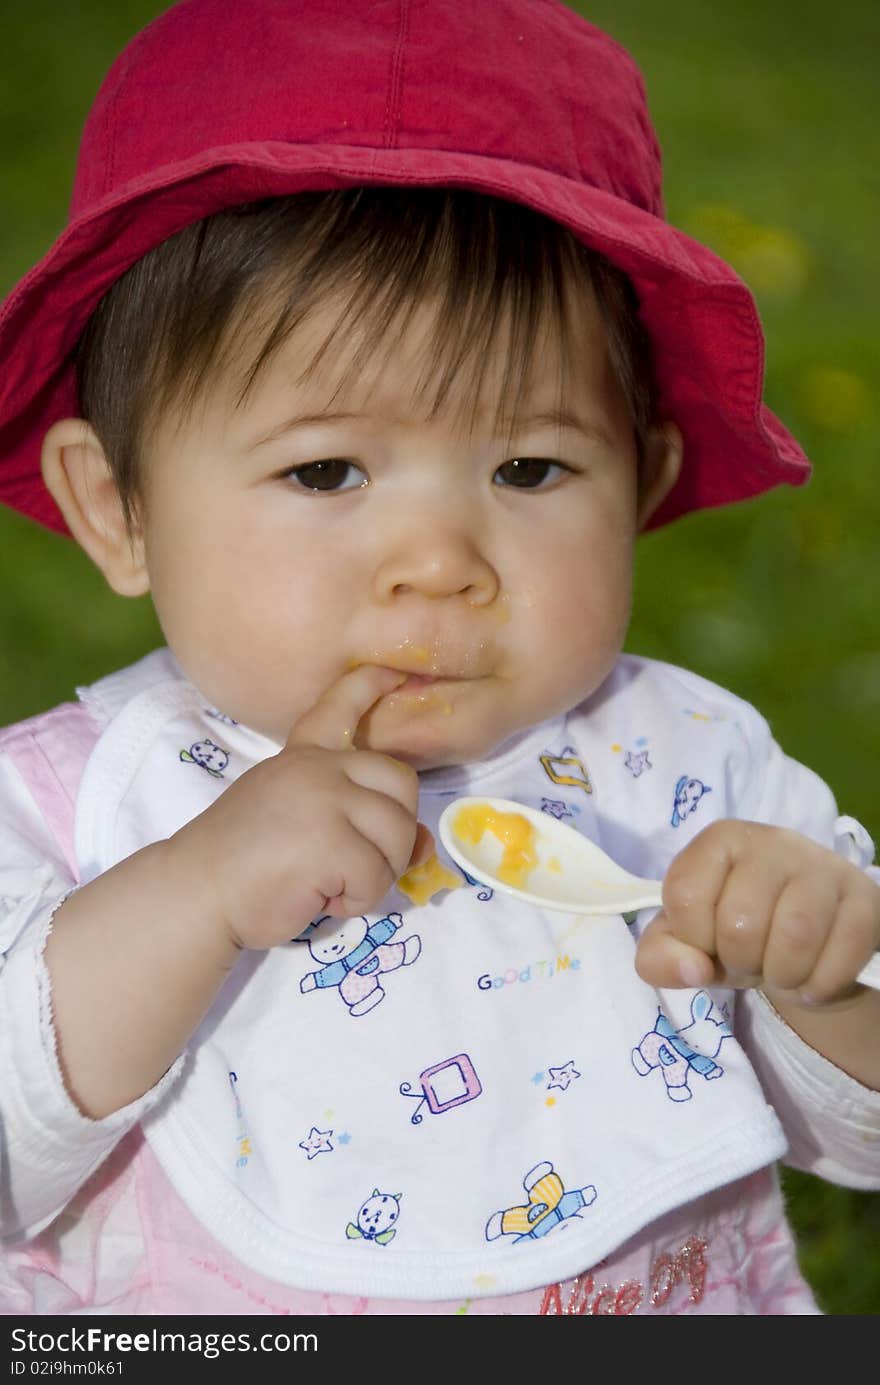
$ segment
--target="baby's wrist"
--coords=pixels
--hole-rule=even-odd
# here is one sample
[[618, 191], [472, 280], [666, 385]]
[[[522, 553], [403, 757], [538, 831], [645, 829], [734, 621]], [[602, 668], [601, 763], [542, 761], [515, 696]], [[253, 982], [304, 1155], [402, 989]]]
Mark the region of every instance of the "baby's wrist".
[[241, 951], [241, 946], [224, 911], [216, 885], [216, 878], [208, 863], [200, 858], [186, 834], [186, 828], [168, 838], [154, 844], [156, 867], [162, 874], [164, 887], [179, 904], [185, 902], [184, 912], [190, 927], [201, 933], [206, 952], [216, 955], [219, 964], [227, 969], [234, 965]]
[[866, 1007], [875, 1007], [880, 1001], [877, 991], [854, 980], [847, 989], [831, 997], [825, 998], [813, 997], [807, 992], [780, 989], [764, 983], [758, 988], [775, 1010], [784, 1016], [802, 1014], [809, 1016], [835, 1015], [850, 1012], [858, 1013]]

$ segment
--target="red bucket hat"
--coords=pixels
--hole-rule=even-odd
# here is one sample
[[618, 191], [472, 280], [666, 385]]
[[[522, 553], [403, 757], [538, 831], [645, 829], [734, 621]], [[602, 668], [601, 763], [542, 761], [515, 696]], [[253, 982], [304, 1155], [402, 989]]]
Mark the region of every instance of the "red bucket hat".
[[663, 416], [676, 420], [686, 440], [682, 475], [652, 523], [661, 524], [689, 511], [742, 499], [784, 482], [800, 485], [810, 466], [794, 439], [762, 403], [763, 335], [752, 296], [733, 271], [713, 253], [668, 224], [663, 217], [660, 152], [648, 115], [642, 79], [632, 59], [618, 44], [556, 0], [238, 0], [182, 0], [140, 33], [117, 59], [100, 89], [83, 133], [68, 226], [45, 257], [10, 294], [0, 313], [0, 500], [61, 532], [65, 525], [40, 477], [39, 460], [43, 434], [56, 419], [77, 413], [73, 352], [89, 317], [110, 285], [151, 248], [186, 225], [224, 208], [264, 197], [363, 184], [463, 187], [523, 203], [569, 228], [631, 276], [652, 342]]

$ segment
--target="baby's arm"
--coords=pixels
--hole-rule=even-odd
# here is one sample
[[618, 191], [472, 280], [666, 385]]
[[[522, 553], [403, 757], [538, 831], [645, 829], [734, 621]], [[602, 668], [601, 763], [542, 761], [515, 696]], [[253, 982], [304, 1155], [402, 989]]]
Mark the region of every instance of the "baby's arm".
[[60, 908], [46, 949], [60, 1062], [69, 1091], [82, 1111], [97, 1119], [124, 1106], [152, 1086], [171, 1065], [210, 1006], [243, 948], [265, 949], [291, 940], [319, 913], [344, 918], [370, 911], [427, 845], [416, 821], [418, 781], [414, 770], [386, 756], [350, 748], [353, 730], [370, 707], [405, 677], [387, 669], [363, 666], [342, 677], [294, 727], [284, 749], [242, 775], [211, 807], [170, 838], [144, 848], [71, 896]]

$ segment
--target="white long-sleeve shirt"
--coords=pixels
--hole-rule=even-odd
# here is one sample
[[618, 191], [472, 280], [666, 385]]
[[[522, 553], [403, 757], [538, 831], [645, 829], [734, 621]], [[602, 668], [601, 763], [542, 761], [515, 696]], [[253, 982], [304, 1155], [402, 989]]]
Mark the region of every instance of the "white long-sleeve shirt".
[[[15, 1245], [7, 1257], [10, 1303], [34, 1280], [33, 1249], [63, 1233], [69, 1264], [45, 1300], [84, 1276], [83, 1246], [105, 1272], [103, 1292], [137, 1312], [147, 1252], [170, 1197], [187, 1210], [176, 1218], [215, 1249], [179, 1260], [170, 1311], [197, 1311], [202, 1286], [213, 1303], [219, 1280], [250, 1304], [295, 1299], [313, 1313], [315, 1294], [352, 1295], [370, 1311], [453, 1311], [458, 1297], [489, 1311], [529, 1311], [539, 1287], [573, 1281], [585, 1302], [583, 1266], [619, 1261], [618, 1290], [597, 1311], [632, 1311], [636, 1282], [644, 1287], [635, 1311], [679, 1311], [656, 1285], [655, 1264], [671, 1260], [683, 1285], [696, 1256], [736, 1259], [735, 1245], [754, 1242], [774, 1262], [771, 1275], [750, 1273], [755, 1299], [790, 1305], [768, 1308], [741, 1306], [707, 1311], [810, 1311], [761, 1144], [794, 1165], [858, 1189], [880, 1186], [880, 1099], [807, 1047], [756, 993], [737, 996], [734, 1039], [721, 1033], [735, 997], [719, 990], [702, 1003], [691, 993], [664, 993], [645, 1022], [610, 1038], [608, 1020], [584, 1043], [578, 1025], [587, 982], [617, 949], [615, 989], [634, 941], [619, 924], [599, 953], [575, 920], [560, 934], [467, 883], [415, 910], [401, 894], [335, 951], [294, 943], [248, 975], [238, 998], [195, 1035], [190, 1049], [150, 1093], [99, 1123], [81, 1116], [67, 1095], [55, 1059], [48, 981], [41, 954], [53, 910], [73, 885], [202, 810], [232, 777], [275, 748], [205, 708], [165, 651], [81, 693], [81, 708], [99, 742], [79, 792], [75, 842], [66, 849], [44, 784], [37, 804], [21, 773], [22, 755], [0, 755], [0, 1108], [3, 1120], [2, 1228]], [[422, 775], [421, 817], [430, 823], [451, 796], [467, 793], [516, 798], [572, 822], [638, 876], [661, 876], [676, 851], [712, 818], [740, 817], [792, 827], [870, 869], [871, 842], [856, 822], [839, 816], [830, 791], [811, 772], [784, 757], [755, 710], [692, 674], [626, 656], [601, 691], [566, 718], [531, 729], [484, 763]], [[413, 1034], [432, 1022], [437, 1033], [411, 1073], [401, 1058], [363, 1102], [378, 1130], [396, 1129], [394, 1110], [418, 1099], [423, 1146], [411, 1146], [413, 1120], [367, 1155], [366, 1123], [356, 1126], [362, 1070], [330, 1092], [310, 1052], [343, 1071], [354, 1031], [368, 1063], [413, 1050]], [[244, 1091], [244, 1072], [276, 1091], [279, 1077], [251, 1054], [232, 1072], [230, 1053], [255, 1023], [250, 996], [260, 1015], [284, 1009], [305, 1061], [280, 1125], [274, 1100]], [[567, 1014], [554, 1039], [582, 1047], [574, 1057], [523, 1044], [522, 1061], [534, 1058], [533, 1091], [500, 1082], [513, 1025], [532, 1036]], [[626, 1184], [615, 1183], [615, 1146], [601, 1147], [610, 1112], [620, 1106], [639, 1130], [653, 1124], [656, 1139]], [[125, 1227], [107, 1242], [127, 1247], [121, 1261], [84, 1233], [102, 1197]], [[488, 937], [485, 920], [500, 921], [514, 939], [550, 938], [569, 966]], [[491, 1135], [500, 1151], [483, 1185], [466, 1162], [468, 1120], [479, 1144]], [[759, 1231], [718, 1233], [747, 1190]], [[230, 1223], [255, 1199], [262, 1219], [244, 1237], [213, 1220], [217, 1206]], [[603, 1121], [591, 1127], [587, 1084], [598, 1092], [608, 1073]], [[738, 1147], [725, 1114], [746, 1123], [758, 1162]], [[627, 1189], [658, 1166], [667, 1169], [641, 1203]], [[175, 1149], [195, 1127], [208, 1145], [180, 1161]], [[396, 1275], [394, 1257], [420, 1216], [419, 1239]], [[434, 1140], [436, 1163], [418, 1182], [409, 1175], [415, 1148], [420, 1168]], [[121, 1191], [127, 1169], [147, 1167], [136, 1198]], [[322, 1236], [323, 1216], [331, 1229], [327, 1251], [309, 1260], [309, 1245]], [[134, 728], [144, 728], [143, 746], [121, 771]], [[592, 1157], [584, 1170], [559, 1167], [577, 1158], [587, 1135]], [[347, 1102], [345, 1131], [320, 1113]], [[669, 1177], [686, 1155], [689, 1195]], [[471, 1225], [476, 1229], [467, 1266], [455, 1260]], [[432, 1199], [450, 1242], [432, 1229]], [[686, 1312], [707, 1301], [705, 1274], [699, 1298], [688, 1298]], [[720, 1034], [714, 1055], [695, 1039]], [[230, 1157], [215, 1161], [211, 1150], [227, 1144]], [[315, 1208], [308, 1235], [294, 1234]], [[297, 1150], [294, 1166], [274, 1148]], [[107, 796], [108, 765], [118, 786]], [[451, 1008], [459, 1029], [439, 1017]]]

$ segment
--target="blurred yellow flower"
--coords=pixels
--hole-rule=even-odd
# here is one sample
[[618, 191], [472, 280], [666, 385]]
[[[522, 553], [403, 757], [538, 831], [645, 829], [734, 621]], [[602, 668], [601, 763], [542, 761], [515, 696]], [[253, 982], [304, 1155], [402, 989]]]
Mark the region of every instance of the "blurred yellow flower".
[[807, 280], [812, 265], [808, 247], [797, 235], [786, 229], [754, 223], [732, 207], [721, 204], [703, 204], [692, 209], [686, 220], [685, 231], [706, 243], [733, 266], [755, 293], [791, 297], [800, 292]]

